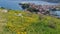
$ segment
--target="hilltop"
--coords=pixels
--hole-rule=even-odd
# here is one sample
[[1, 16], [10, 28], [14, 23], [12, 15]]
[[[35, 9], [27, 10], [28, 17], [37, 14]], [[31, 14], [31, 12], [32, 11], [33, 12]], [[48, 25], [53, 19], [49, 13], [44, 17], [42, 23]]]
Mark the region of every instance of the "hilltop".
[[[3, 19], [0, 19], [0, 24], [1, 24], [0, 27], [1, 25], [0, 30], [0, 34], [60, 34], [60, 19], [58, 19], [54, 17], [49, 16], [40, 14], [39, 15], [34, 13], [27, 12], [18, 10], [7, 10], [6, 12], [6, 9], [1, 9], [0, 12], [0, 18], [1, 18]], [[5, 21], [1, 21], [2, 20], [3, 20]], [[3, 12], [3, 10], [4, 10], [4, 11]], [[2, 25], [2, 23], [3, 23], [3, 24]]]

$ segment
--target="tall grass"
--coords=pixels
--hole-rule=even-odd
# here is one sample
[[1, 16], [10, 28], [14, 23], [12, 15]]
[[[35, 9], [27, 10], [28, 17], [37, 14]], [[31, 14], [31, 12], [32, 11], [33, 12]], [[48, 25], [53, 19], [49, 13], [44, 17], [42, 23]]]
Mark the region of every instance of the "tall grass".
[[[30, 13], [30, 12], [24, 12], [24, 11], [15, 11], [15, 10], [10, 10], [8, 11], [6, 16], [7, 16], [7, 22], [6, 22], [6, 25], [4, 26], [4, 31], [3, 31], [4, 33], [3, 34], [60, 34], [60, 19], [58, 19], [54, 17], [51, 17], [51, 16], [46, 16], [46, 15], [39, 15], [34, 13]], [[20, 14], [20, 15], [19, 14]], [[18, 16], [19, 15], [19, 16]]]

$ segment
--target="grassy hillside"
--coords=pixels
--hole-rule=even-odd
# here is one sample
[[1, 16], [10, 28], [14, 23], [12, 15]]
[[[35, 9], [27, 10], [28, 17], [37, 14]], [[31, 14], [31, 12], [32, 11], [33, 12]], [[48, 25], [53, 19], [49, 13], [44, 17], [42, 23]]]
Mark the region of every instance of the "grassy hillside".
[[[0, 12], [0, 16], [3, 16], [1, 17], [0, 18], [3, 18], [1, 19], [0, 20], [4, 20], [5, 21], [0, 21], [1, 26], [0, 24], [1, 27], [0, 28], [0, 31], [1, 29], [0, 34], [60, 34], [60, 19], [58, 19], [54, 17], [44, 15], [40, 15], [28, 12], [21, 11], [17, 10], [7, 10], [9, 11], [5, 13], [1, 11]], [[3, 22], [3, 26], [2, 24]], [[3, 10], [3, 9], [2, 8], [2, 10]]]

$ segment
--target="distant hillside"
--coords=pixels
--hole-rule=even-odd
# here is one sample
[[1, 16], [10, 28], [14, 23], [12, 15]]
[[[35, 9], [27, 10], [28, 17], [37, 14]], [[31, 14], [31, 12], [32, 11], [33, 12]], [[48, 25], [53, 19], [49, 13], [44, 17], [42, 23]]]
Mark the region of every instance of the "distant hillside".
[[55, 3], [60, 3], [60, 0], [42, 0], [45, 1]]

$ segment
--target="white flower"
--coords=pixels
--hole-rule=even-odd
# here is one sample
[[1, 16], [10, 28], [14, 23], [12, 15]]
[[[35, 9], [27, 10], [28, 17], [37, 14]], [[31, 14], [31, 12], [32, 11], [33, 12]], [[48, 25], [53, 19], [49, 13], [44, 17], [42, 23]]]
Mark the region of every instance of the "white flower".
[[20, 16], [22, 17], [24, 16], [20, 13], [16, 16]]

